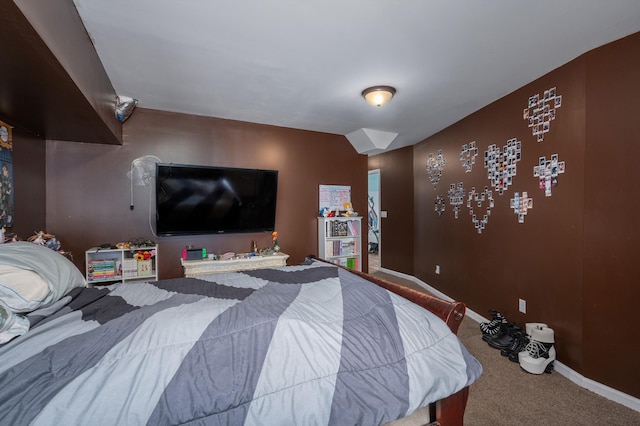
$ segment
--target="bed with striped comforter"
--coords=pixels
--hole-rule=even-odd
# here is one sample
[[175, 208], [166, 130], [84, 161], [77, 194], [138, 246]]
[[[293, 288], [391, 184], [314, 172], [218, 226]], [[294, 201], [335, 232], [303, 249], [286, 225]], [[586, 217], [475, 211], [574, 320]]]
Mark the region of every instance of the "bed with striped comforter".
[[101, 288], [76, 288], [52, 306], [28, 314], [32, 326], [28, 333], [0, 346], [0, 412], [6, 424], [176, 425], [180, 424], [241, 425], [377, 425], [407, 416], [417, 409], [469, 386], [481, 373], [481, 367], [442, 320], [417, 305], [339, 267], [312, 260], [304, 265], [143, 283], [124, 283]]

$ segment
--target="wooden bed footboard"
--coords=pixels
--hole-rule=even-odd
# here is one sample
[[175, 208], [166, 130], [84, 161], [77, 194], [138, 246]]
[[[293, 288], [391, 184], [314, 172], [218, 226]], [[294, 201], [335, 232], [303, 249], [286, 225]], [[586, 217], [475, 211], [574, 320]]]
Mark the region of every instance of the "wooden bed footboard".
[[[336, 265], [373, 283], [405, 298], [432, 312], [446, 323], [454, 334], [457, 334], [460, 325], [465, 315], [466, 307], [461, 301], [449, 301], [418, 291], [370, 274], [349, 269], [340, 265]], [[469, 392], [469, 387], [465, 388], [456, 393], [438, 401], [430, 407], [431, 425], [450, 426], [462, 426]], [[330, 262], [313, 256], [309, 256], [319, 261]]]

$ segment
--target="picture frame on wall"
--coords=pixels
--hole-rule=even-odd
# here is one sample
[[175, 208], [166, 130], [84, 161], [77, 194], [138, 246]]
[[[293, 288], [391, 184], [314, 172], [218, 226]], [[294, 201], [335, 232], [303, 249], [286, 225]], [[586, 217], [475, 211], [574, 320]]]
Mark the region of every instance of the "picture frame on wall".
[[13, 226], [14, 220], [14, 190], [13, 177], [14, 173], [13, 162], [12, 128], [6, 123], [0, 120], [0, 228], [9, 228]]

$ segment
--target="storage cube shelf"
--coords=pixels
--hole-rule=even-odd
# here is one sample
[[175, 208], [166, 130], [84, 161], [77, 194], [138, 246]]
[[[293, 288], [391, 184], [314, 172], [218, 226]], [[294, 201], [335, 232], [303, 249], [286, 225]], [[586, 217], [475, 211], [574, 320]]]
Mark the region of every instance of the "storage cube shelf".
[[358, 271], [362, 270], [361, 218], [362, 217], [318, 217], [318, 256], [323, 259], [328, 260], [332, 262]]
[[[126, 248], [120, 249], [106, 249], [95, 247], [85, 251], [86, 279], [89, 284], [98, 285], [102, 285], [111, 284], [116, 282], [139, 281], [153, 281], [158, 279], [158, 247], [156, 246]], [[152, 259], [137, 261], [134, 257], [137, 251], [146, 252], [156, 251]]]

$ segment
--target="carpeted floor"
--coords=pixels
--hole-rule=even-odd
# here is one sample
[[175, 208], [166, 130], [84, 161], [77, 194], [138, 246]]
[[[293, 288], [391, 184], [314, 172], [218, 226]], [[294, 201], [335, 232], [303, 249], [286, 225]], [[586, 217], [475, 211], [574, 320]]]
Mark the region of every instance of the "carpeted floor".
[[[464, 420], [465, 426], [488, 426], [503, 425], [507, 426], [532, 425], [585, 426], [616, 425], [623, 426], [640, 425], [640, 413], [596, 394], [577, 385], [555, 371], [549, 374], [536, 375], [530, 374], [521, 369], [518, 363], [509, 361], [506, 357], [501, 356], [499, 350], [491, 348], [482, 338], [478, 323], [466, 316], [457, 335], [467, 348], [483, 365], [483, 373], [479, 380], [470, 387], [470, 394]], [[392, 423], [393, 426], [412, 426], [423, 425], [428, 421], [423, 412], [417, 412], [412, 416]], [[378, 271], [373, 274], [427, 293], [422, 287], [411, 281]]]

